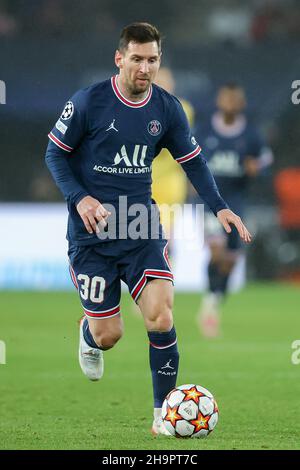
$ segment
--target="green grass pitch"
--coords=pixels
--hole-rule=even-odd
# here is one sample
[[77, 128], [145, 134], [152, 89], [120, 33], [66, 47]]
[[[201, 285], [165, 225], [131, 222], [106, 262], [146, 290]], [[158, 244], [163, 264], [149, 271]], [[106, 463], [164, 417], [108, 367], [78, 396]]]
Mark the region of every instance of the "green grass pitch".
[[148, 343], [142, 320], [132, 313], [132, 302], [128, 295], [123, 295], [122, 308], [126, 334], [114, 349], [105, 353], [105, 373], [101, 382], [91, 383], [81, 373], [77, 359], [78, 328], [76, 322], [81, 314], [77, 293], [0, 292], [0, 339], [6, 343], [6, 365], [0, 364], [0, 449], [154, 449], [192, 449], [300, 449], [300, 365], [293, 365], [291, 361], [293, 340], [300, 339], [300, 289], [292, 286], [277, 284], [252, 284], [240, 293], [230, 296], [224, 305], [223, 336], [216, 340], [204, 340], [199, 337], [195, 320], [200, 298], [197, 294], [176, 294], [174, 314], [181, 356], [178, 384], [195, 383], [202, 385], [214, 393], [220, 409], [220, 420], [214, 432], [206, 439], [178, 439], [161, 436], [154, 438], [149, 433], [152, 421], [152, 391], [148, 359]]

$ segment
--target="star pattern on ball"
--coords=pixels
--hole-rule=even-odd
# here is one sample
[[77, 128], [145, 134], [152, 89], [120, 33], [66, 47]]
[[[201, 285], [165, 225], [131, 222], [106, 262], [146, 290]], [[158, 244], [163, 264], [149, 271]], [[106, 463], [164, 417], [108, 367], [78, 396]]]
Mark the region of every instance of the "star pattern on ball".
[[198, 432], [203, 429], [208, 430], [209, 430], [208, 422], [210, 418], [210, 416], [204, 417], [200, 411], [199, 410], [198, 416], [195, 420], [191, 420], [190, 423], [195, 426], [195, 433]]
[[219, 409], [217, 403], [215, 399], [213, 399], [214, 407], [214, 413], [217, 412], [219, 412]]
[[184, 390], [181, 391], [185, 394], [183, 401], [186, 401], [193, 400], [198, 406], [199, 402], [199, 398], [202, 396], [204, 396], [204, 394], [198, 391], [196, 387], [195, 386], [190, 389]]
[[178, 420], [182, 420], [182, 418], [178, 413], [178, 407], [175, 406], [174, 408], [168, 406], [167, 413], [166, 417], [164, 419], [167, 421], [171, 422], [174, 428], [176, 424], [176, 423]]

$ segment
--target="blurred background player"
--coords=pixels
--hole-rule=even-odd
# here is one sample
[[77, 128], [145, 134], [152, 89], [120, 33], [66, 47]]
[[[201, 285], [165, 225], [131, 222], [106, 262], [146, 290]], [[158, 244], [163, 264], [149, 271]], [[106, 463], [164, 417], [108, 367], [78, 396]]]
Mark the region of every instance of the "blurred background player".
[[[169, 241], [169, 251], [172, 255], [172, 229], [173, 223], [172, 212], [168, 211], [164, 205], [182, 204], [185, 202], [187, 193], [187, 179], [185, 175], [181, 170], [180, 166], [176, 163], [167, 149], [162, 149], [160, 153], [155, 159], [152, 166], [152, 197], [160, 207], [161, 221], [165, 231], [166, 237]], [[156, 78], [155, 83], [172, 95], [175, 93], [175, 80], [172, 71], [167, 67], [161, 67]], [[192, 105], [185, 99], [179, 98], [182, 105], [190, 126], [193, 130], [194, 122], [194, 110]]]
[[[272, 152], [267, 146], [259, 132], [248, 120], [244, 112], [247, 104], [244, 89], [238, 84], [233, 82], [222, 85], [217, 94], [216, 104], [217, 109], [207, 123], [202, 123], [197, 130], [196, 137], [202, 146], [205, 157], [218, 185], [221, 194], [228, 202], [233, 211], [243, 217], [247, 202], [247, 189], [250, 180], [258, 175], [263, 169], [271, 164], [273, 160]], [[219, 230], [217, 220], [209, 214], [206, 206], [205, 217], [205, 229], [206, 241], [210, 250], [210, 260], [207, 268], [209, 284], [208, 291], [204, 296], [198, 318], [200, 329], [205, 337], [218, 337], [220, 320], [220, 305], [227, 292], [229, 277], [233, 270], [241, 253], [241, 245], [237, 232], [233, 226], [230, 233], [226, 233], [223, 229]]]

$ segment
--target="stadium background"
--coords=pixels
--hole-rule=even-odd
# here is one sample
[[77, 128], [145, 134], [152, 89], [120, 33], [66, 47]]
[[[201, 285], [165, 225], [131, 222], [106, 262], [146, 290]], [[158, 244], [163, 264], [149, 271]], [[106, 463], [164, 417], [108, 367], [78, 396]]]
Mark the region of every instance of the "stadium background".
[[[184, 347], [185, 380], [190, 381], [189, 370], [198, 381], [219, 393], [229, 407], [236, 403], [228, 391], [238, 381], [241, 394], [255, 392], [249, 383], [272, 384], [293, 403], [299, 369], [290, 363], [291, 345], [299, 326], [300, 237], [299, 155], [300, 151], [300, 106], [292, 103], [292, 81], [299, 79], [300, 13], [298, 0], [208, 1], [190, 0], [183, 5], [179, 0], [153, 0], [150, 5], [134, 0], [128, 3], [120, 0], [75, 2], [68, 0], [0, 0], [0, 78], [6, 85], [6, 104], [0, 104], [0, 338], [7, 345], [7, 364], [0, 367], [1, 403], [4, 407], [2, 448], [26, 448], [59, 446], [58, 439], [49, 438], [42, 424], [37, 428], [37, 410], [44, 399], [51, 411], [51, 395], [62, 382], [66, 390], [76, 386], [78, 391], [89, 391], [85, 382], [77, 384], [78, 371], [73, 363], [77, 332], [70, 333], [70, 323], [81, 314], [75, 293], [57, 293], [51, 291], [72, 289], [66, 266], [64, 232], [66, 212], [61, 197], [45, 167], [44, 158], [48, 132], [55, 122], [63, 104], [75, 90], [114, 74], [113, 58], [119, 32], [124, 25], [136, 20], [145, 20], [156, 24], [165, 37], [163, 48], [163, 64], [172, 68], [176, 79], [176, 94], [189, 100], [195, 108], [196, 123], [207, 117], [214, 107], [214, 96], [218, 85], [228, 80], [236, 80], [246, 87], [249, 102], [248, 113], [262, 130], [273, 150], [275, 159], [272, 169], [252, 183], [247, 221], [255, 236], [253, 244], [248, 250], [247, 275], [251, 285], [228, 301], [225, 312], [224, 337], [217, 345], [202, 344], [193, 329], [199, 294], [178, 293], [175, 311]], [[178, 292], [203, 288], [204, 282], [200, 275], [202, 250], [198, 247], [197, 256], [180, 265]], [[64, 436], [58, 416], [65, 416], [62, 407], [49, 413], [44, 422], [60, 436], [62, 446], [68, 442], [66, 427]], [[286, 434], [277, 447], [290, 444], [299, 448], [299, 426], [296, 434], [286, 426]], [[20, 376], [20, 362], [24, 359], [27, 365], [21, 373], [29, 401], [20, 398], [15, 375]], [[219, 432], [221, 447], [250, 445], [240, 440], [238, 430], [234, 440], [229, 442]], [[141, 328], [140, 323], [128, 313], [128, 338]], [[261, 405], [271, 395], [268, 411], [273, 418], [273, 393], [262, 388]], [[194, 354], [208, 358], [199, 376]], [[68, 355], [66, 369], [58, 370], [59, 353]], [[112, 351], [110, 367], [119, 367], [118, 352]], [[124, 339], [124, 350], [131, 362], [134, 352]], [[146, 353], [146, 343], [141, 332], [137, 345]], [[13, 400], [19, 398], [21, 402], [17, 418]], [[109, 439], [98, 446], [102, 448], [114, 448]], [[75, 399], [66, 416], [70, 417], [79, 400]], [[234, 432], [234, 421], [228, 410], [230, 432]], [[57, 324], [66, 338], [66, 344], [57, 334]], [[147, 419], [142, 400], [136, 397], [137, 403]], [[83, 444], [79, 437], [71, 442], [75, 448]], [[191, 327], [179, 317], [183, 309]], [[271, 421], [265, 416], [266, 428], [272, 433]], [[51, 346], [57, 338], [57, 352], [52, 355]], [[49, 294], [25, 291], [50, 289]], [[218, 447], [218, 441], [213, 439], [206, 446]], [[295, 416], [295, 403], [286, 413]], [[265, 447], [277, 444], [271, 436]], [[245, 361], [251, 370], [248, 378], [244, 368]], [[130, 311], [130, 300], [125, 296], [125, 305]], [[260, 433], [253, 445], [260, 447]], [[52, 380], [49, 387], [45, 365]], [[187, 280], [185, 266], [191, 274]], [[117, 377], [113, 375], [113, 382], [117, 387]], [[237, 354], [240, 361], [233, 367]], [[140, 379], [132, 373], [133, 382]], [[132, 440], [123, 444], [128, 449]], [[135, 394], [133, 383], [129, 393]], [[11, 428], [17, 431], [12, 439]], [[190, 339], [184, 344], [185, 333]], [[189, 255], [182, 251], [181, 259]], [[224, 355], [220, 364], [220, 349]]]

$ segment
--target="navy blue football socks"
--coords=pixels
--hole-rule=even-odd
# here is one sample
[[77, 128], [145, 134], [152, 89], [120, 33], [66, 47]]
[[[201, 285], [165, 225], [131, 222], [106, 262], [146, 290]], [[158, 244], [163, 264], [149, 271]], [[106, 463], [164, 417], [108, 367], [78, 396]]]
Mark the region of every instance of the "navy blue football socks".
[[161, 408], [163, 402], [166, 396], [176, 385], [179, 362], [179, 356], [177, 344], [176, 332], [174, 326], [173, 326], [170, 332], [148, 332], [148, 335], [150, 343], [149, 351], [151, 372], [152, 372], [152, 377], [154, 401], [154, 408]]
[[220, 294], [225, 295], [227, 291], [227, 287], [229, 276], [229, 274], [222, 273], [219, 268], [217, 264], [210, 261], [208, 268], [209, 288], [210, 292], [216, 293]]
[[89, 326], [87, 318], [85, 318], [83, 322], [83, 335], [84, 339], [88, 345], [92, 348], [102, 349], [95, 343], [95, 342], [91, 333], [89, 329]]

